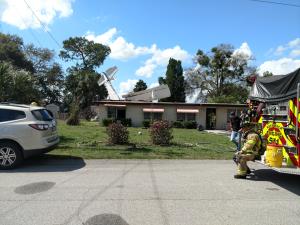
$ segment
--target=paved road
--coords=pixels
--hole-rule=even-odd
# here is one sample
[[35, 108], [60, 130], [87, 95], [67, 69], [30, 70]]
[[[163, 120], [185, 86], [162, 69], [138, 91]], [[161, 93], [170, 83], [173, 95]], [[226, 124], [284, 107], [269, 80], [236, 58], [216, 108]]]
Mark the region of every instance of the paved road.
[[44, 159], [31, 161], [18, 170], [7, 172], [0, 172], [0, 225], [7, 225], [132, 225], [192, 225], [209, 224], [213, 225], [224, 224], [233, 225], [237, 224], [248, 225], [280, 225], [300, 225], [300, 176], [282, 175], [255, 164], [250, 165], [257, 170], [250, 180], [234, 180], [235, 165], [230, 161], [214, 161], [202, 160], [198, 161], [176, 160], [63, 160], [59, 161]]

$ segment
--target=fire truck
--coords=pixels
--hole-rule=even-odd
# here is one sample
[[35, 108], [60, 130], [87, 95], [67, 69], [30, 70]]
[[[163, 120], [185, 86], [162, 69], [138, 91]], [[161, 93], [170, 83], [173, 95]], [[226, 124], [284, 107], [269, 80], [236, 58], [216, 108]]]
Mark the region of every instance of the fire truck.
[[[277, 167], [270, 167], [278, 172], [292, 174], [296, 174], [300, 175], [300, 140], [299, 136], [300, 114], [300, 68], [295, 71], [286, 75], [276, 75], [268, 77], [257, 77], [251, 88], [248, 101], [249, 108], [247, 113], [252, 123], [256, 123], [256, 126], [266, 146], [270, 145], [275, 145], [281, 147], [283, 160], [281, 165]], [[269, 166], [265, 160], [265, 154], [260, 161], [263, 165]]]

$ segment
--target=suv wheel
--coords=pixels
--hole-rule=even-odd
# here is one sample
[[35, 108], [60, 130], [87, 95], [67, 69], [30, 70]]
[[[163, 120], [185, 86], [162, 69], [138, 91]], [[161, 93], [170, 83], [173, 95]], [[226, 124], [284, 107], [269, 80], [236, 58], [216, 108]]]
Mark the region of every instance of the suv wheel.
[[14, 168], [22, 162], [23, 158], [21, 153], [20, 148], [17, 144], [10, 142], [2, 142], [4, 143], [0, 143], [0, 169], [10, 169]]

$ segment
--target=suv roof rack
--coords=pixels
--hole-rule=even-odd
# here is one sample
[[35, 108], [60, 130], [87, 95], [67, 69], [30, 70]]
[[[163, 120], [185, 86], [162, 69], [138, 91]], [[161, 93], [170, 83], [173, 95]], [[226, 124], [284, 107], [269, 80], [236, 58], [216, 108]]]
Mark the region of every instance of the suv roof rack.
[[24, 108], [30, 108], [30, 106], [28, 105], [19, 104], [7, 102], [0, 102], [0, 105], [6, 105], [19, 107]]

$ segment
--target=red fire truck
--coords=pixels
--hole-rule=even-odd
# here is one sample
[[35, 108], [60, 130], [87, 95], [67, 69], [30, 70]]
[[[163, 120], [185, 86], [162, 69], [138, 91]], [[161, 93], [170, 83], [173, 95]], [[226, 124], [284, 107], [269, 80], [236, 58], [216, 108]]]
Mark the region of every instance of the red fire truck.
[[[281, 167], [270, 167], [279, 172], [293, 174], [300, 174], [300, 140], [299, 135], [300, 113], [300, 68], [295, 71], [286, 75], [276, 75], [268, 77], [258, 77], [255, 81], [251, 89], [248, 102], [249, 106], [248, 114], [250, 117], [251, 121], [256, 123], [259, 131], [266, 145], [275, 145], [281, 147], [283, 155], [283, 162]], [[261, 163], [268, 165], [262, 156], [262, 158]]]

